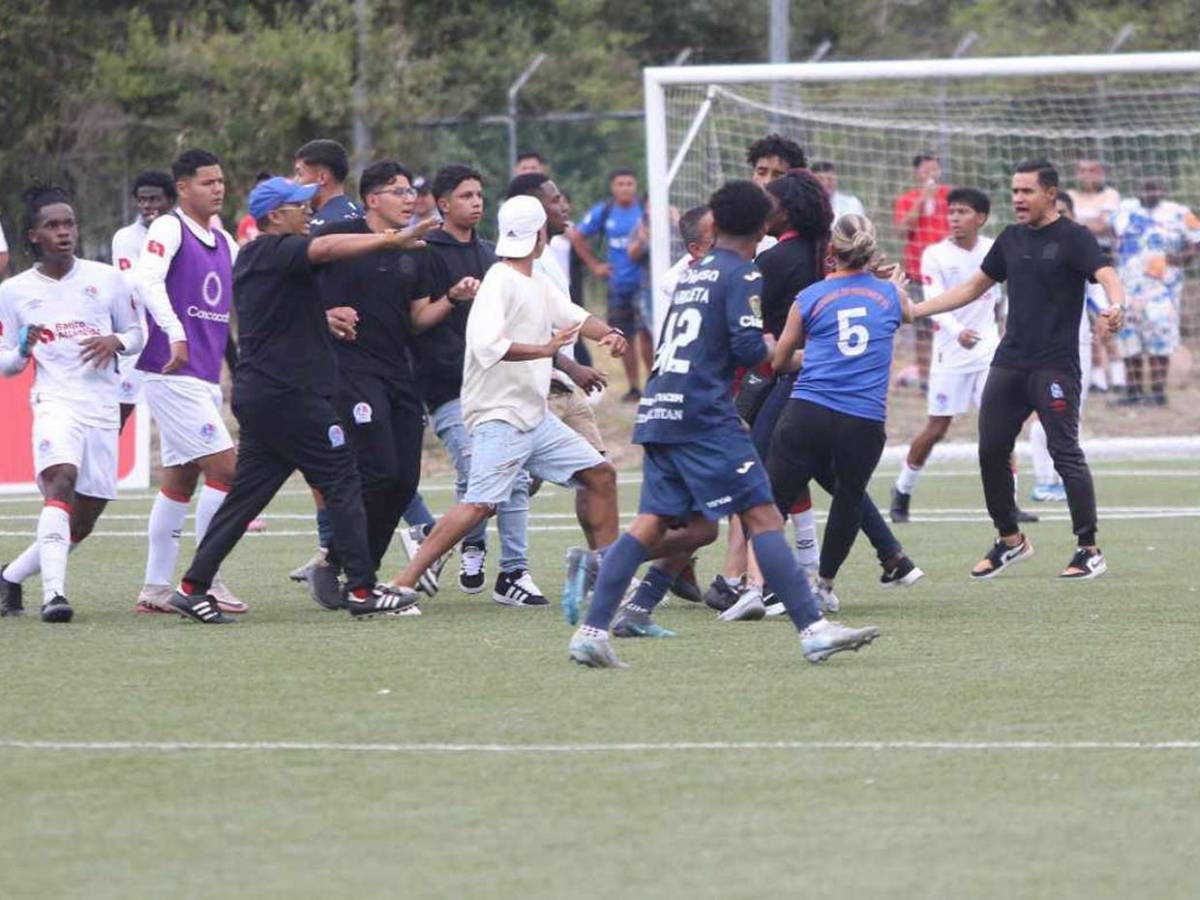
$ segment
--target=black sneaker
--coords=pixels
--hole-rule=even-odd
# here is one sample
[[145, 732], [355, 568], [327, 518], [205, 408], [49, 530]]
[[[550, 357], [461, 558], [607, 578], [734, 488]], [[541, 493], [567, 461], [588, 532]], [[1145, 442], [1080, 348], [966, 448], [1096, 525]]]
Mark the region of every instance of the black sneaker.
[[1066, 580], [1090, 580], [1104, 574], [1107, 570], [1107, 564], [1099, 549], [1091, 550], [1079, 546], [1066, 568], [1059, 577]]
[[923, 576], [924, 572], [908, 556], [902, 556], [893, 567], [883, 566], [883, 573], [880, 578], [881, 586], [887, 588], [902, 586], [911, 586]]
[[485, 579], [485, 569], [486, 551], [484, 547], [463, 546], [460, 558], [459, 586], [462, 591], [469, 594], [476, 594], [483, 590]]
[[1018, 508], [1016, 519], [1017, 523], [1021, 524], [1032, 523], [1036, 523], [1040, 521], [1038, 515], [1019, 509]]
[[739, 601], [741, 593], [739, 588], [729, 586], [724, 577], [718, 574], [703, 595], [703, 602], [710, 608], [723, 613]]
[[23, 596], [23, 589], [21, 584], [8, 582], [3, 579], [4, 566], [0, 566], [0, 617], [12, 617], [24, 615]]
[[41, 610], [41, 620], [49, 623], [67, 623], [73, 618], [73, 610], [66, 598], [60, 595], [55, 595], [51, 600], [43, 604]]
[[368, 618], [376, 616], [396, 616], [405, 615], [407, 610], [415, 607], [420, 597], [419, 593], [414, 589], [381, 584], [377, 584], [366, 598], [358, 598], [350, 593], [346, 594], [345, 605], [353, 619]]
[[220, 610], [218, 602], [211, 594], [185, 594], [178, 590], [172, 593], [169, 602], [170, 607], [184, 618], [204, 624], [228, 624], [234, 622], [234, 619], [223, 614]]
[[517, 607], [544, 607], [550, 604], [526, 570], [516, 570], [512, 572], [501, 572], [497, 578], [492, 597], [493, 601], [504, 606]]
[[689, 602], [698, 603], [704, 599], [698, 584], [695, 571], [695, 557], [693, 557], [675, 579], [669, 589], [672, 594]]
[[1005, 544], [1002, 539], [997, 539], [993, 546], [982, 562], [988, 563], [989, 567], [982, 570], [971, 570], [970, 574], [973, 579], [985, 579], [994, 577], [1018, 562], [1031, 558], [1035, 554], [1032, 545], [1026, 536], [1022, 535], [1020, 544], [1011, 547]]
[[904, 493], [894, 486], [891, 492], [891, 507], [889, 513], [892, 523], [900, 524], [909, 522], [909, 506], [911, 498], [911, 494]]

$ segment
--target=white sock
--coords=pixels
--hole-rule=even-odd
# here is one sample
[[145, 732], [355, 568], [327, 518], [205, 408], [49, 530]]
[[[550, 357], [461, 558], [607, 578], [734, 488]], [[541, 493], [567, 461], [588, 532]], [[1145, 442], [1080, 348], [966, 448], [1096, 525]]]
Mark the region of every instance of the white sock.
[[1123, 359], [1114, 359], [1109, 361], [1108, 367], [1109, 371], [1109, 378], [1113, 387], [1123, 387], [1127, 386], [1126, 371]]
[[896, 487], [899, 492], [906, 494], [912, 493], [923, 467], [913, 467], [905, 460], [902, 465], [901, 471], [897, 479]]
[[1101, 392], [1108, 391], [1108, 381], [1106, 371], [1101, 367], [1093, 367], [1091, 371], [1091, 385]]
[[43, 604], [49, 602], [55, 595], [64, 595], [67, 563], [67, 558], [70, 546], [70, 515], [68, 509], [50, 500], [43, 508], [38, 518], [37, 533], [43, 589]]
[[200, 492], [195, 511], [195, 537], [197, 547], [201, 543], [216, 512], [224, 501], [228, 493], [228, 488], [223, 486], [215, 487], [210, 483], [206, 483]]
[[[11, 584], [18, 584], [40, 571], [40, 544], [35, 540], [17, 557], [4, 567], [3, 580]], [[72, 541], [68, 548], [68, 553], [72, 553], [77, 548], [78, 544]]]
[[809, 573], [818, 567], [820, 551], [813, 511], [811, 507], [805, 511], [791, 514], [790, 518], [795, 532], [795, 544], [797, 560], [802, 570]]
[[187, 514], [189, 503], [173, 499], [160, 491], [153, 504], [148, 523], [148, 553], [144, 585], [174, 585], [174, 572], [179, 554], [180, 536]]
[[1041, 422], [1035, 420], [1030, 429], [1030, 440], [1036, 484], [1046, 485], [1055, 483], [1055, 471], [1052, 459], [1048, 451], [1046, 434]]

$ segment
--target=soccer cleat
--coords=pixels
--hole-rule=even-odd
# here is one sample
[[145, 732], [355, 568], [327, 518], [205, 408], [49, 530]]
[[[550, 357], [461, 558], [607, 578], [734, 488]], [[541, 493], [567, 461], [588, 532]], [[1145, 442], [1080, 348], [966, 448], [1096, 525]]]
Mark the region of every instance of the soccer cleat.
[[313, 556], [301, 566], [293, 570], [289, 574], [289, 579], [295, 582], [304, 582], [308, 581], [308, 575], [309, 571], [319, 565], [324, 564], [328, 551], [324, 548], [317, 548]]
[[871, 626], [855, 629], [830, 620], [820, 619], [801, 632], [802, 651], [806, 659], [813, 663], [818, 663], [837, 653], [849, 650], [857, 651], [863, 646], [868, 645], [880, 635], [877, 627]]
[[321, 607], [331, 610], [338, 610], [343, 608], [342, 597], [342, 587], [339, 580], [337, 568], [323, 561], [308, 572], [307, 578], [311, 598]]
[[24, 615], [23, 596], [23, 589], [21, 584], [8, 582], [3, 579], [4, 566], [0, 566], [0, 617], [12, 617]]
[[369, 618], [377, 616], [393, 616], [414, 615], [407, 611], [415, 608], [419, 600], [419, 593], [411, 588], [381, 584], [377, 584], [365, 598], [359, 598], [348, 592], [345, 596], [345, 605], [353, 619]]
[[837, 613], [840, 608], [840, 602], [831, 583], [818, 579], [813, 586], [813, 594], [821, 614]]
[[626, 605], [620, 608], [611, 628], [611, 632], [614, 637], [625, 638], [667, 638], [676, 636], [676, 633], [653, 622], [649, 612]]
[[1059, 577], [1066, 580], [1090, 580], [1104, 574], [1107, 570], [1107, 565], [1105, 559], [1099, 549], [1091, 550], [1079, 546], [1067, 567], [1061, 572]]
[[[1035, 554], [1031, 543], [1026, 536], [1021, 535], [1021, 542], [1011, 547], [1005, 544], [1002, 539], [998, 539], [985, 557], [970, 574], [973, 579], [985, 579], [994, 577], [1016, 563], [1030, 558]], [[983, 564], [987, 564], [987, 568], [979, 569]]]
[[703, 597], [696, 578], [695, 567], [695, 557], [693, 557], [678, 575], [669, 589], [671, 593], [680, 598], [693, 603], [698, 603], [702, 601]]
[[1030, 494], [1030, 499], [1035, 502], [1061, 502], [1067, 499], [1064, 485], [1051, 483], [1052, 484], [1039, 484], [1035, 485]]
[[611, 668], [622, 669], [629, 668], [628, 664], [621, 661], [616, 655], [611, 646], [611, 642], [606, 638], [599, 638], [584, 636], [578, 630], [573, 636], [568, 647], [569, 659], [581, 665], [591, 668]]
[[781, 599], [773, 592], [767, 592], [763, 598], [766, 617], [776, 617], [786, 614], [786, 609]]
[[578, 624], [582, 607], [594, 584], [599, 567], [598, 554], [585, 548], [574, 547], [569, 549], [566, 555], [566, 570], [561, 605], [564, 617], [568, 624], [574, 625]]
[[170, 601], [174, 591], [169, 585], [144, 585], [138, 596], [135, 611], [140, 614], [156, 614], [160, 613], [175, 614], [176, 610], [172, 606]]
[[510, 572], [503, 572], [498, 575], [492, 596], [493, 602], [510, 607], [541, 607], [548, 606], [549, 602], [542, 593], [526, 569]]
[[743, 589], [735, 603], [719, 614], [718, 621], [758, 621], [766, 616], [766, 608], [760, 587], [749, 585]]
[[740, 587], [731, 587], [722, 575], [718, 574], [704, 593], [702, 599], [708, 607], [722, 613], [730, 608], [738, 601], [740, 594]]
[[43, 622], [52, 623], [69, 623], [73, 617], [73, 610], [66, 598], [60, 595], [56, 595], [41, 606], [41, 618]]
[[227, 624], [235, 621], [222, 613], [216, 600], [211, 594], [184, 594], [180, 589], [172, 593], [170, 600], [170, 607], [183, 618], [199, 622], [203, 624]]
[[880, 578], [880, 585], [886, 588], [911, 586], [924, 576], [924, 572], [910, 559], [906, 556], [901, 556], [895, 566], [889, 567], [884, 565], [884, 571]]
[[219, 577], [213, 581], [208, 592], [217, 600], [220, 610], [227, 614], [243, 614], [248, 612], [248, 605], [235, 596]]
[[891, 506], [889, 511], [889, 515], [892, 522], [897, 524], [906, 523], [910, 521], [909, 508], [911, 498], [911, 494], [902, 492], [897, 488], [894, 485], [891, 492]]
[[485, 568], [486, 549], [482, 547], [464, 546], [462, 552], [459, 579], [460, 588], [464, 593], [473, 594], [482, 592], [485, 580]]

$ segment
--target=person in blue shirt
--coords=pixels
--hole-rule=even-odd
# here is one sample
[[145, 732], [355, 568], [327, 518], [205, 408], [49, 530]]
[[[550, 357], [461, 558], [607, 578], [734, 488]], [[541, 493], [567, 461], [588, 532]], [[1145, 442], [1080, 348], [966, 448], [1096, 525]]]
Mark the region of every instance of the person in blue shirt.
[[[610, 647], [609, 626], [648, 636], [668, 636], [650, 621], [651, 610], [635, 595], [613, 623], [621, 597], [640, 564], [648, 559], [664, 559], [654, 570], [672, 580], [694, 550], [716, 539], [719, 519], [738, 513], [764, 573], [776, 590], [800, 634], [803, 653], [812, 663], [871, 642], [879, 634], [876, 628], [851, 629], [823, 619], [783, 532], [783, 521], [761, 462], [732, 402], [731, 384], [736, 366], [757, 366], [768, 355], [761, 322], [761, 274], [752, 262], [772, 205], [763, 190], [749, 181], [732, 181], [715, 192], [710, 199], [716, 237], [714, 248], [698, 265], [682, 274], [672, 297], [654, 367], [638, 412], [633, 441], [644, 446], [643, 481], [639, 513], [626, 533], [605, 550], [595, 577], [594, 595], [585, 620], [570, 639], [569, 657], [585, 667], [624, 668]], [[569, 621], [575, 621], [597, 555], [576, 548], [568, 553], [568, 570], [562, 605]]]
[[895, 332], [903, 322], [911, 321], [911, 307], [898, 269], [892, 281], [879, 278], [870, 271], [879, 257], [874, 227], [868, 218], [851, 213], [836, 220], [828, 247], [837, 267], [834, 272], [800, 292], [790, 310], [772, 358], [776, 372], [792, 372], [798, 367], [797, 350], [803, 346], [803, 365], [770, 444], [768, 468], [774, 493], [782, 508], [788, 508], [798, 496], [806, 496], [809, 483], [820, 471], [831, 471], [836, 479], [819, 562], [817, 590], [832, 593], [833, 581], [850, 550], [861, 524], [863, 498], [885, 443], [886, 404]]
[[[642, 281], [642, 264], [630, 256], [629, 245], [642, 221], [644, 210], [637, 193], [637, 178], [631, 169], [618, 169], [609, 175], [610, 198], [594, 205], [570, 234], [573, 247], [595, 277], [608, 281], [607, 320], [610, 327], [618, 328], [629, 340], [623, 363], [629, 387], [624, 399], [628, 402], [636, 402], [641, 397], [637, 342], [650, 347], [649, 323], [645, 321], [641, 311], [640, 296]], [[588, 241], [600, 234], [604, 235], [604, 262], [599, 261]]]

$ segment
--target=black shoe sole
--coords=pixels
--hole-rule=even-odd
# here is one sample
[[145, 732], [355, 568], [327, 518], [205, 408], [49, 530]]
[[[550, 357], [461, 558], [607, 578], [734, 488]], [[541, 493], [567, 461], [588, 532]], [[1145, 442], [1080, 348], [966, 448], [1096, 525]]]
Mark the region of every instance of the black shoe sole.
[[69, 607], [56, 607], [49, 610], [44, 610], [41, 615], [42, 622], [50, 623], [66, 623], [71, 621], [73, 617], [73, 609]]

